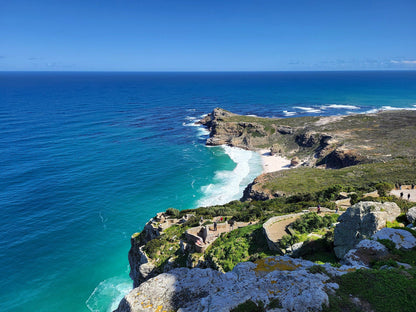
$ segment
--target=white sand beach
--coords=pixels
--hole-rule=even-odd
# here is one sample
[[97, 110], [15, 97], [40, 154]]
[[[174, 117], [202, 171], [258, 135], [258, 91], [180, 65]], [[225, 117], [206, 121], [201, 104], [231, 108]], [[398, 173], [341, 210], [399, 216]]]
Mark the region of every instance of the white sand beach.
[[262, 161], [263, 169], [263, 173], [267, 173], [291, 168], [290, 167], [290, 160], [286, 158], [280, 156], [274, 155], [273, 156], [270, 154], [270, 150], [266, 149], [262, 149], [258, 151], [260, 153]]

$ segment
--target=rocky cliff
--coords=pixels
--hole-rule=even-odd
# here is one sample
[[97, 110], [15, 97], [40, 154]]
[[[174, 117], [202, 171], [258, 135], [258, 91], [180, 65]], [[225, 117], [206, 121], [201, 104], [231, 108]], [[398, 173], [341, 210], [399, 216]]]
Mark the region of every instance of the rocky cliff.
[[341, 168], [358, 164], [381, 161], [388, 161], [397, 157], [413, 157], [416, 153], [416, 111], [386, 111], [375, 114], [322, 117], [304, 117], [277, 119], [238, 115], [216, 107], [212, 112], [199, 122], [210, 130], [210, 136], [207, 141], [206, 145], [220, 145], [224, 144], [249, 149], [266, 148], [270, 149], [272, 154], [278, 153], [289, 158], [297, 156], [303, 165], [312, 166], [324, 166], [328, 168]]

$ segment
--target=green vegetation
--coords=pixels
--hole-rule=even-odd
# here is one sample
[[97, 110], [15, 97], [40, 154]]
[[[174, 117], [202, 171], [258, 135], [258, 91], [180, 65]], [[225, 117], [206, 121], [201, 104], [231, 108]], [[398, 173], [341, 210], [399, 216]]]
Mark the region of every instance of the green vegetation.
[[262, 312], [266, 311], [264, 304], [261, 300], [256, 303], [251, 300], [247, 300], [246, 302], [242, 303], [236, 307], [229, 311], [232, 312]]
[[321, 216], [314, 212], [312, 212], [301, 216], [301, 217], [294, 221], [291, 225], [292, 228], [302, 234], [305, 233], [310, 233], [322, 228], [329, 228], [332, 224], [336, 222], [339, 216], [338, 214], [334, 214]]
[[311, 267], [307, 270], [311, 273], [314, 274], [319, 274], [317, 273], [324, 274], [328, 274], [326, 270], [323, 266], [319, 265], [315, 265]]
[[[180, 212], [180, 216], [188, 214], [193, 214], [196, 216], [196, 220], [199, 221], [201, 216], [205, 219], [211, 219], [217, 216], [227, 216], [229, 220], [231, 218], [237, 221], [243, 221], [247, 222], [260, 220], [262, 222], [273, 216], [298, 212], [313, 206], [317, 206], [318, 202], [306, 197], [302, 198], [295, 196], [282, 198], [277, 198], [265, 201], [253, 201], [249, 202], [233, 201], [227, 204], [219, 206], [204, 207], [193, 209], [184, 210]], [[321, 205], [334, 208], [334, 203], [325, 200]]]
[[394, 187], [395, 186], [391, 183], [384, 182], [380, 182], [375, 185], [376, 190], [378, 191], [378, 195], [381, 197], [387, 196], [389, 191], [391, 191]]
[[275, 309], [282, 308], [281, 301], [277, 298], [272, 298], [267, 306], [265, 308], [265, 304], [261, 301], [257, 301], [257, 303], [251, 300], [248, 300], [234, 308], [229, 312], [263, 312], [269, 309]]
[[172, 216], [177, 218], [178, 216], [179, 218], [180, 212], [178, 209], [173, 208], [168, 208], [165, 213], [169, 216]]
[[156, 238], [151, 240], [146, 243], [143, 249], [149, 257], [153, 260], [156, 267], [160, 270], [161, 272], [168, 259], [173, 259], [178, 266], [185, 266], [185, 260], [184, 258], [188, 255], [184, 255], [179, 252], [179, 241], [183, 236], [185, 232], [189, 228], [186, 224], [178, 226], [173, 226], [165, 230], [162, 235]]
[[208, 259], [227, 272], [232, 270], [236, 264], [246, 261], [252, 261], [274, 255], [278, 253], [269, 250], [261, 224], [256, 224], [247, 227], [239, 228], [231, 232], [222, 235], [206, 250], [206, 258]]
[[414, 183], [416, 174], [416, 161], [413, 159], [405, 159], [399, 158], [392, 161], [384, 163], [375, 163], [358, 165], [335, 170], [324, 170], [316, 168], [303, 167], [271, 173], [266, 176], [266, 182], [262, 184], [262, 188], [269, 190], [273, 193], [279, 191], [289, 194], [312, 194], [329, 189], [335, 185], [342, 186], [342, 191], [350, 192], [353, 191], [365, 192], [374, 191], [381, 182], [383, 185], [396, 183], [407, 184]]
[[296, 252], [298, 257], [311, 261], [322, 264], [323, 263], [329, 263], [334, 266], [339, 266], [339, 263], [333, 249], [333, 242], [334, 240], [333, 229], [327, 231], [325, 235], [321, 238], [317, 239], [307, 239], [303, 244], [301, 248]]
[[[329, 307], [324, 307], [323, 311], [329, 311], [333, 312], [340, 311], [363, 311], [363, 307], [367, 307], [367, 310], [371, 310], [379, 312], [389, 312], [393, 311], [410, 312], [415, 311], [416, 305], [416, 285], [415, 281], [416, 273], [415, 269], [410, 270], [396, 269], [383, 270], [363, 269], [343, 275], [343, 276], [334, 278], [334, 281], [338, 283], [340, 287], [336, 291], [335, 295], [329, 295], [330, 303]], [[353, 301], [352, 297], [359, 298], [359, 303]]]

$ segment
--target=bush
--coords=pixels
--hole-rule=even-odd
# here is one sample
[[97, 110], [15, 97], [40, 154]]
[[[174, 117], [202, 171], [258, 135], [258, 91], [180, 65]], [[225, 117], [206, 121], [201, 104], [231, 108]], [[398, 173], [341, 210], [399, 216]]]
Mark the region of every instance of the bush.
[[381, 182], [376, 184], [375, 187], [377, 191], [379, 196], [382, 197], [387, 196], [390, 191], [394, 188], [394, 185], [390, 183], [385, 182]]
[[302, 234], [305, 233], [309, 233], [324, 227], [329, 227], [337, 220], [339, 216], [338, 214], [326, 215], [322, 217], [315, 212], [311, 212], [302, 216], [294, 222], [292, 223], [292, 227], [296, 230]]
[[264, 303], [262, 301], [258, 301], [257, 304], [251, 300], [250, 299], [245, 302], [230, 310], [230, 312], [262, 312], [266, 311], [264, 307]]
[[160, 248], [163, 244], [163, 243], [160, 239], [160, 237], [153, 239], [146, 243], [146, 244], [143, 249], [150, 258], [155, 259]]
[[279, 242], [280, 247], [284, 249], [300, 241], [299, 236], [295, 235], [283, 235], [283, 236]]
[[180, 211], [178, 209], [172, 208], [168, 208], [165, 213], [170, 216], [175, 216], [173, 217], [178, 218], [180, 215]]
[[323, 266], [319, 265], [315, 265], [311, 267], [307, 270], [311, 273], [314, 274], [320, 273], [325, 274], [327, 274], [327, 272], [325, 268]]

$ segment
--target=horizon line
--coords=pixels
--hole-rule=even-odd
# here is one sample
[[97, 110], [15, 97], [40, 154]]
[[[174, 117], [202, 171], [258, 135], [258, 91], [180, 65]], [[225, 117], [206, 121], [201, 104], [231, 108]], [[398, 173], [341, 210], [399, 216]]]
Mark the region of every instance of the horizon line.
[[0, 73], [5, 73], [10, 72], [19, 73], [17, 72], [26, 73], [55, 73], [61, 72], [76, 73], [100, 73], [98, 72], [107, 73], [265, 73], [288, 72], [384, 72], [389, 72], [416, 71], [416, 69], [411, 69], [408, 68], [404, 69], [354, 69], [332, 70], [325, 69], [319, 70], [253, 70], [0, 70]]

